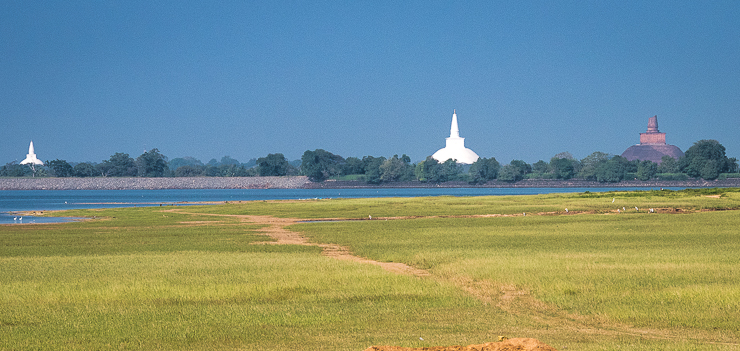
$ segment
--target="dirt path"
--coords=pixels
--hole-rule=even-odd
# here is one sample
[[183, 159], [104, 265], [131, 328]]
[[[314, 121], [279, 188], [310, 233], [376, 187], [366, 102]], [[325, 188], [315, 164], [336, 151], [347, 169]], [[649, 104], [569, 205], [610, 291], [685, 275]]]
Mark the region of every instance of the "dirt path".
[[[618, 324], [594, 317], [568, 313], [536, 299], [530, 292], [511, 285], [501, 284], [486, 280], [476, 281], [466, 277], [445, 278], [433, 276], [430, 272], [400, 263], [375, 261], [353, 255], [349, 248], [340, 245], [311, 243], [307, 238], [296, 232], [290, 231], [285, 227], [307, 220], [292, 218], [280, 218], [268, 216], [211, 214], [185, 212], [179, 209], [170, 209], [162, 211], [193, 215], [240, 218], [241, 222], [265, 226], [258, 230], [276, 241], [256, 243], [256, 244], [277, 245], [286, 244], [322, 247], [322, 255], [336, 259], [376, 265], [392, 273], [431, 278], [451, 283], [486, 304], [495, 306], [511, 314], [528, 318], [555, 327], [584, 334], [613, 336], [627, 335], [653, 339], [674, 340], [687, 340], [685, 335], [655, 329], [639, 328]], [[451, 216], [445, 218], [501, 217], [522, 216], [523, 214], [515, 215], [485, 215]], [[393, 220], [418, 218], [422, 217], [383, 217], [376, 220]], [[709, 343], [736, 346], [740, 344], [729, 342], [717, 342], [705, 341]], [[347, 220], [345, 219], [314, 219], [318, 221]], [[572, 211], [568, 215], [584, 214], [589, 213]], [[535, 215], [558, 215], [558, 213], [539, 213]], [[197, 225], [204, 221], [182, 222]], [[671, 211], [664, 211], [668, 213], [676, 213]]]
[[271, 242], [262, 242], [256, 244], [271, 244], [276, 245], [287, 244], [298, 245], [317, 246], [322, 248], [322, 255], [336, 259], [356, 262], [376, 265], [388, 271], [399, 274], [403, 274], [422, 277], [431, 275], [427, 271], [409, 266], [402, 263], [382, 262], [367, 259], [353, 255], [348, 248], [340, 245], [332, 244], [320, 244], [308, 242], [308, 239], [297, 233], [286, 229], [287, 226], [303, 221], [305, 219], [285, 218], [280, 218], [268, 216], [238, 215], [211, 214], [195, 213], [187, 212], [176, 209], [169, 209], [162, 212], [174, 212], [183, 214], [215, 216], [220, 217], [231, 217], [238, 218], [244, 222], [266, 226], [258, 231], [277, 241]]

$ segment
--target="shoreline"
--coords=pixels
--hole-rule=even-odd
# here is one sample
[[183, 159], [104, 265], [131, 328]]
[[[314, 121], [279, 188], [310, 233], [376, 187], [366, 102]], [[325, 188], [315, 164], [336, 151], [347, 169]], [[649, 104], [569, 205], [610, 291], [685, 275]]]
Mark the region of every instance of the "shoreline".
[[184, 177], [150, 178], [131, 177], [89, 178], [6, 178], [0, 179], [0, 190], [154, 190], [177, 189], [291, 189], [302, 188], [305, 184], [310, 182], [306, 176], [298, 176], [296, 177]]
[[355, 188], [609, 188], [622, 187], [626, 188], [639, 187], [740, 187], [740, 179], [732, 179], [708, 181], [702, 179], [681, 181], [644, 181], [634, 180], [615, 183], [605, 183], [575, 179], [567, 180], [522, 180], [514, 183], [502, 182], [496, 180], [481, 184], [470, 184], [466, 182], [448, 182], [439, 184], [415, 182], [401, 182], [373, 185], [355, 181], [327, 181], [320, 183], [309, 183], [304, 189], [332, 189]]
[[524, 180], [513, 183], [494, 181], [475, 185], [464, 182], [448, 182], [439, 184], [415, 182], [399, 182], [374, 185], [358, 181], [342, 181], [330, 180], [314, 183], [304, 176], [292, 177], [215, 177], [125, 178], [6, 178], [0, 179], [0, 190], [151, 190], [174, 189], [337, 189], [360, 188], [566, 188], [663, 187], [740, 187], [740, 178], [708, 181], [702, 179], [681, 181], [640, 181], [634, 180], [615, 183], [604, 183], [576, 179], [566, 180]]

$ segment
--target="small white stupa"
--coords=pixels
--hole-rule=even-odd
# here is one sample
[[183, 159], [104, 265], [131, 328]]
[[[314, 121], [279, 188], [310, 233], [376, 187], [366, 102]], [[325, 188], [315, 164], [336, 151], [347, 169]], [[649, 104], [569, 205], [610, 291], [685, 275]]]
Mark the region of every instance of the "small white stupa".
[[29, 164], [34, 165], [44, 165], [42, 161], [38, 159], [35, 153], [33, 142], [31, 141], [29, 146], [29, 150], [27, 156], [24, 160], [20, 162], [21, 165], [25, 164]]
[[471, 164], [477, 161], [479, 157], [475, 152], [470, 149], [464, 147], [464, 138], [460, 138], [456, 111], [453, 110], [452, 122], [451, 124], [450, 137], [446, 139], [446, 147], [435, 152], [432, 157], [441, 163], [442, 163], [450, 159], [456, 160], [457, 163], [466, 164]]
[[36, 171], [35, 169], [35, 165], [44, 165], [42, 161], [38, 159], [35, 153], [33, 142], [31, 141], [29, 146], [29, 150], [27, 156], [24, 160], [19, 163], [22, 164], [20, 165], [29, 164], [32, 170], [34, 178], [35, 176]]

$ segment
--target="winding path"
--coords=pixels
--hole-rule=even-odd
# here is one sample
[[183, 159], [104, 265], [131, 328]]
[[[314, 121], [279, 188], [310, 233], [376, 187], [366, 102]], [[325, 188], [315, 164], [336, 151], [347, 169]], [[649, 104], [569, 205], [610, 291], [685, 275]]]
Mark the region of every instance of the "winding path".
[[[650, 339], [675, 340], [687, 340], [687, 336], [657, 329], [639, 328], [607, 321], [600, 318], [569, 313], [538, 300], [528, 291], [509, 284], [503, 284], [485, 280], [475, 280], [460, 276], [446, 278], [433, 275], [428, 271], [401, 263], [381, 262], [353, 255], [350, 249], [341, 245], [312, 243], [299, 233], [288, 230], [287, 226], [306, 221], [306, 219], [280, 218], [269, 216], [209, 214], [189, 212], [178, 209], [170, 209], [162, 211], [184, 214], [239, 218], [242, 222], [265, 226], [255, 231], [266, 235], [276, 241], [254, 243], [265, 245], [301, 245], [322, 247], [322, 255], [336, 259], [376, 265], [392, 273], [432, 279], [442, 282], [451, 283], [487, 305], [493, 305], [509, 313], [563, 329], [585, 334], [614, 336], [623, 335], [637, 336]], [[434, 217], [459, 217], [463, 218], [474, 217], [499, 217], [520, 216], [524, 214], [506, 215], [493, 214], [489, 215], [443, 216]], [[592, 213], [571, 211], [567, 213], [538, 213], [534, 215], [574, 215]], [[704, 343], [734, 346], [740, 346], [738, 343], [703, 340]], [[401, 220], [421, 217], [399, 218], [384, 217], [377, 220]], [[666, 213], [678, 213], [673, 209], [660, 209]], [[329, 221], [341, 219], [311, 219], [318, 221]]]

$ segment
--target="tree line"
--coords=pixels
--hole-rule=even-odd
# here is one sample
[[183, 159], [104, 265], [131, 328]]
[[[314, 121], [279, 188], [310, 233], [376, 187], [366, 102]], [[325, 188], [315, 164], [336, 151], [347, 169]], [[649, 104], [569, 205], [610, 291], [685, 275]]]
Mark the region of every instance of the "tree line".
[[[407, 155], [395, 155], [389, 158], [370, 156], [345, 158], [322, 149], [306, 150], [300, 160], [289, 161], [281, 152], [242, 163], [226, 155], [220, 161], [213, 159], [205, 164], [191, 156], [169, 160], [155, 148], [144, 153], [135, 159], [124, 153], [117, 153], [99, 163], [78, 163], [73, 165], [66, 161], [57, 159], [48, 161], [32, 176], [61, 177], [232, 177], [304, 175], [317, 182], [329, 179], [340, 179], [364, 181], [370, 184], [416, 181], [428, 183], [440, 183], [450, 181], [463, 181], [472, 184], [481, 184], [495, 180], [513, 183], [525, 179], [580, 179], [604, 182], [617, 182], [628, 179], [651, 180], [685, 180], [691, 178], [713, 180], [728, 174], [732, 177], [740, 177], [737, 158], [727, 158], [724, 146], [714, 140], [702, 140], [695, 143], [679, 160], [665, 155], [659, 164], [649, 161], [629, 161], [622, 157], [601, 152], [595, 152], [580, 160], [575, 159], [569, 152], [558, 153], [547, 162], [541, 160], [529, 165], [521, 160], [515, 160], [503, 165], [494, 158], [479, 158], [473, 165], [463, 166], [450, 159], [441, 163], [430, 156], [415, 165]], [[33, 175], [30, 167], [12, 162], [0, 168], [0, 177], [24, 177]]]
[[452, 181], [464, 181], [473, 184], [480, 184], [495, 180], [513, 183], [525, 179], [579, 179], [602, 182], [616, 182], [633, 179], [644, 180], [686, 180], [690, 178], [701, 178], [707, 180], [718, 179], [722, 174], [740, 178], [737, 158], [727, 158], [725, 147], [715, 140], [702, 140], [695, 143], [679, 160], [665, 155], [659, 164], [646, 160], [642, 161], [638, 160], [630, 161], [618, 155], [611, 155], [601, 152], [595, 152], [580, 160], [575, 159], [571, 154], [566, 152], [557, 154], [547, 162], [541, 160], [530, 165], [521, 160], [513, 160], [509, 163], [502, 165], [494, 158], [479, 158], [474, 164], [465, 167], [450, 159], [441, 163], [430, 156], [416, 164], [412, 164], [409, 157], [405, 155], [399, 157], [395, 154], [392, 158], [366, 156], [361, 159], [354, 157], [343, 158], [321, 149], [305, 152], [301, 160], [299, 172], [314, 181], [321, 181], [331, 178], [363, 180], [371, 184], [402, 181], [415, 181], [437, 183]]

